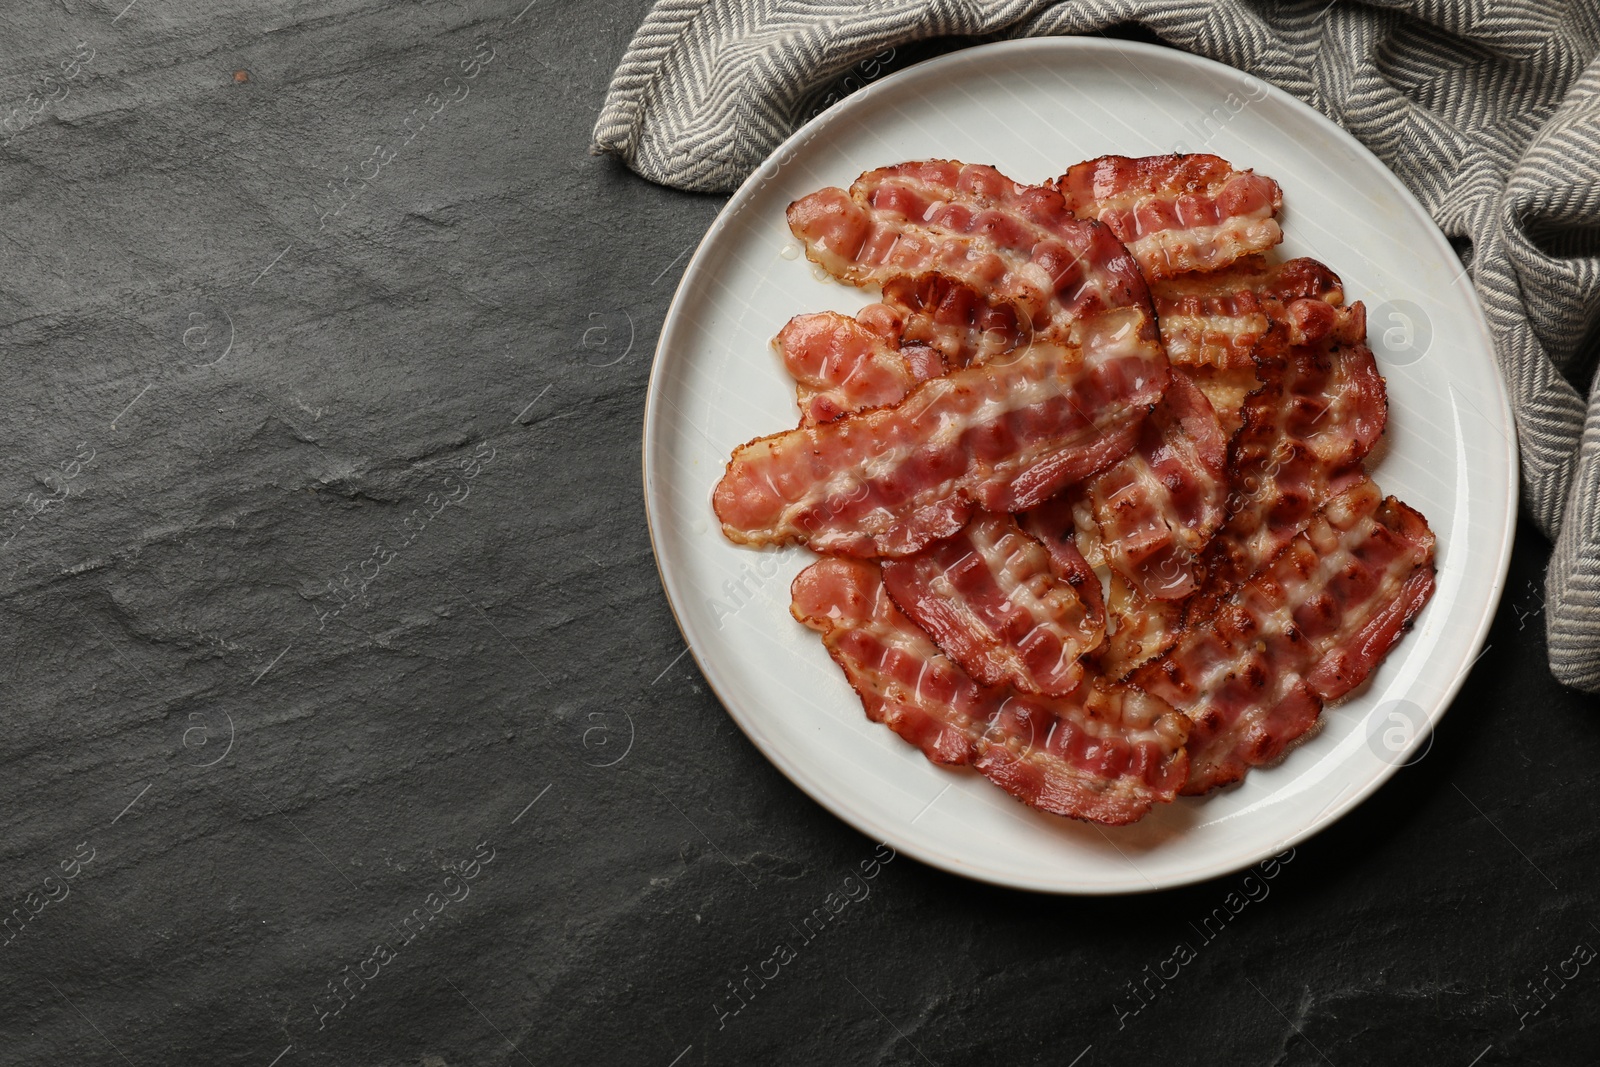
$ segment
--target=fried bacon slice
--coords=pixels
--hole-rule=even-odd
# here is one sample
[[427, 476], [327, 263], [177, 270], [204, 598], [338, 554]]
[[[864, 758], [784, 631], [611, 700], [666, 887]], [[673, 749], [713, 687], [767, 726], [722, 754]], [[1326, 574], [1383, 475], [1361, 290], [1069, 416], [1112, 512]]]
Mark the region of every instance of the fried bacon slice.
[[1112, 233], [1098, 223], [1076, 219], [1054, 187], [1019, 185], [991, 167], [937, 160], [905, 163], [864, 173], [848, 191], [829, 187], [795, 201], [787, 211], [790, 229], [806, 248], [808, 257], [839, 279], [859, 286], [882, 285], [937, 273], [971, 289], [992, 304], [1014, 306], [1035, 337], [1054, 342], [1078, 343], [1075, 322], [1111, 309], [1136, 308], [1153, 319], [1147, 286], [1136, 262]]
[[945, 367], [939, 353], [923, 345], [900, 346], [901, 318], [892, 308], [876, 304], [854, 318], [831, 312], [801, 315], [790, 320], [774, 340], [774, 347], [797, 384], [797, 397], [804, 424], [832, 421], [842, 414], [898, 402], [919, 382], [943, 374]]
[[821, 552], [861, 556], [904, 556], [960, 530], [978, 507], [997, 512], [1026, 510], [1121, 458], [1133, 447], [1144, 411], [1159, 400], [1169, 376], [1153, 330], [1131, 328], [1131, 321], [1115, 313], [1093, 319], [1081, 350], [1035, 343], [999, 364], [961, 370], [924, 382], [898, 405], [873, 409], [758, 439], [736, 449], [713, 495], [713, 506], [730, 540], [754, 545], [802, 542]]
[[1311, 258], [1301, 258], [1270, 266], [1261, 256], [1249, 256], [1220, 271], [1185, 274], [1151, 282], [1151, 289], [1168, 358], [1174, 365], [1222, 368], [1252, 368], [1255, 349], [1274, 325], [1281, 327], [1276, 339], [1283, 345], [1312, 345], [1330, 336], [1349, 345], [1365, 341], [1365, 317], [1363, 304], [1344, 305], [1343, 283], [1331, 269]]
[[1208, 400], [1181, 369], [1174, 369], [1164, 398], [1143, 425], [1136, 446], [1126, 457], [1088, 482], [1083, 491], [1098, 528], [1106, 564], [1124, 578], [1143, 600], [1176, 600], [1188, 596], [1199, 584], [1200, 555], [1224, 520], [1228, 486], [1226, 468], [1227, 440]]
[[883, 581], [898, 607], [933, 638], [941, 650], [979, 682], [992, 686], [1009, 684], [1020, 692], [1062, 697], [1078, 687], [1086, 671], [1079, 658], [1103, 641], [1105, 621], [1099, 579], [1070, 544], [1048, 547], [1023, 531], [1011, 516], [981, 512], [957, 536], [934, 543], [915, 555], [882, 564]]
[[1182, 792], [1195, 795], [1242, 778], [1249, 767], [1272, 761], [1315, 725], [1324, 701], [1339, 699], [1364, 680], [1402, 636], [1434, 590], [1434, 537], [1422, 516], [1394, 498], [1383, 499], [1374, 484], [1364, 480], [1334, 500], [1264, 568], [1204, 618], [1190, 618], [1178, 643], [1165, 657], [1134, 674], [1139, 685], [1184, 711], [1192, 723], [1189, 775]]
[[1193, 154], [1133, 158], [1109, 155], [1075, 165], [1055, 183], [1079, 218], [1096, 219], [1108, 226], [1138, 262], [1147, 278], [1164, 278], [1190, 271], [1216, 271], [1247, 255], [1262, 252], [1280, 242], [1283, 234], [1275, 218], [1282, 204], [1282, 191], [1275, 181], [1247, 170], [1238, 172], [1227, 161], [1213, 155]]
[[825, 557], [799, 574], [792, 585], [792, 615], [821, 634], [828, 650], [862, 700], [869, 719], [885, 724], [937, 764], [970, 765], [1009, 793], [1040, 811], [1116, 826], [1140, 819], [1155, 803], [1170, 801], [1188, 773], [1184, 745], [1188, 723], [1168, 706], [1133, 687], [1090, 679], [1068, 698], [1022, 696], [1009, 689], [982, 686], [950, 659], [892, 602], [874, 562]]
[[1206, 588], [1191, 610], [1203, 613], [1282, 550], [1328, 501], [1365, 477], [1360, 465], [1384, 432], [1387, 420], [1386, 388], [1370, 349], [1360, 344], [1353, 346], [1295, 346], [1278, 361], [1262, 360], [1258, 373], [1265, 383], [1247, 398], [1242, 409], [1242, 427], [1230, 444], [1229, 468], [1233, 475], [1228, 520], [1208, 550]]

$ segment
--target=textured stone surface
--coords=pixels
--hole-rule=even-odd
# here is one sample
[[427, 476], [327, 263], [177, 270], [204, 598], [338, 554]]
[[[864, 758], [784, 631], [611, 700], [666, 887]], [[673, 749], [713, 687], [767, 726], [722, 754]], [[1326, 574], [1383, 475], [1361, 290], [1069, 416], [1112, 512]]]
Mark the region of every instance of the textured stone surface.
[[[1, 562], [0, 887], [21, 910], [0, 953], [0, 1062], [410, 1065], [798, 1063], [1473, 1063], [1592, 1063], [1600, 964], [1554, 979], [1579, 942], [1600, 946], [1595, 890], [1596, 704], [1553, 685], [1544, 665], [1536, 579], [1548, 548], [1525, 526], [1492, 643], [1429, 753], [1338, 826], [1310, 843], [1208, 944], [1194, 931], [1242, 878], [1137, 899], [1059, 900], [992, 889], [898, 860], [734, 1015], [728, 983], [758, 970], [875, 846], [819, 809], [754, 752], [706, 689], [674, 626], [652, 566], [639, 487], [639, 437], [650, 354], [675, 281], [720, 203], [654, 188], [586, 150], [606, 78], [646, 5], [500, 2], [29, 0], [0, 10], [0, 115], [17, 106], [24, 126], [0, 152], [0, 354], [7, 384], [0, 419]], [[1157, 970], [1183, 938], [1197, 954], [1139, 1013], [1126, 984]], [[336, 1016], [329, 981], [356, 992]]]

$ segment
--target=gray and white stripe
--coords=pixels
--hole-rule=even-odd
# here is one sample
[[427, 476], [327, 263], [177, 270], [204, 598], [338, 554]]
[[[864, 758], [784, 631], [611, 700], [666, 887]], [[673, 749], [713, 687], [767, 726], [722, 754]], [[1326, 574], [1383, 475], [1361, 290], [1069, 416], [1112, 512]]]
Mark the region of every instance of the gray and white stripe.
[[885, 48], [942, 36], [1011, 37], [1093, 33], [1120, 23], [1139, 22], [1170, 44], [1235, 66], [1283, 88], [1341, 123], [1400, 176], [1448, 236], [1471, 243], [1470, 277], [1486, 310], [1515, 410], [1529, 513], [1555, 544], [1545, 587], [1550, 669], [1563, 683], [1600, 693], [1600, 326], [1600, 8], [1596, 0], [1376, 0], [1369, 4], [1235, 0], [882, 0], [660, 0], [647, 16], [615, 74], [594, 134], [595, 145], [653, 181], [688, 190], [731, 191], [804, 119], [826, 89]]

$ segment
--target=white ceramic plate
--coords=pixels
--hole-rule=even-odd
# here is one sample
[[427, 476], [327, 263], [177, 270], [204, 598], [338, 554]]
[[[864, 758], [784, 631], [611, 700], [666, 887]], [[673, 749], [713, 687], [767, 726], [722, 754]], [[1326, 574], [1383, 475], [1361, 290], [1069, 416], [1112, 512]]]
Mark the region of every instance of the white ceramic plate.
[[[1181, 885], [1239, 870], [1302, 841], [1355, 806], [1423, 748], [1477, 655], [1504, 583], [1515, 519], [1517, 472], [1510, 411], [1481, 309], [1448, 243], [1402, 184], [1352, 137], [1299, 101], [1225, 66], [1169, 49], [1102, 39], [1050, 38], [986, 45], [927, 62], [866, 87], [801, 129], [749, 179], [716, 220], [687, 268], [662, 330], [649, 388], [643, 447], [646, 504], [663, 584], [690, 649], [736, 723], [773, 763], [818, 802], [872, 838], [948, 871], [1014, 887], [1065, 893], [1124, 893]], [[846, 186], [865, 169], [934, 156], [991, 164], [1018, 181], [1044, 182], [1081, 160], [1109, 153], [1137, 156], [1175, 150], [1212, 152], [1277, 179], [1284, 189], [1284, 256], [1315, 255], [1343, 276], [1348, 299], [1367, 302], [1372, 346], [1387, 380], [1391, 407], [1386, 441], [1369, 465], [1380, 486], [1422, 511], [1438, 536], [1438, 589], [1411, 632], [1356, 696], [1326, 713], [1322, 732], [1234, 788], [1164, 806], [1131, 828], [1101, 828], [1034, 812], [970, 771], [937, 767], [883, 726], [871, 723], [817, 637], [788, 615], [790, 580], [815, 557], [803, 549], [756, 551], [726, 541], [711, 510], [710, 494], [737, 444], [797, 424], [793, 386], [768, 344], [786, 320], [802, 311], [857, 311], [876, 295], [829, 281], [806, 260], [784, 224], [787, 203], [824, 185]]]

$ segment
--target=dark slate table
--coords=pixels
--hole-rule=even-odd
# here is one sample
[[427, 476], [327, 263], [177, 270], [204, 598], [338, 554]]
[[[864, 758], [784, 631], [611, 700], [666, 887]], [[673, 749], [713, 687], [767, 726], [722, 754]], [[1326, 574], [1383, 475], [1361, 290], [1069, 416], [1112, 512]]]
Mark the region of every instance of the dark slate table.
[[1593, 1063], [1600, 982], [1595, 884], [1597, 701], [1557, 688], [1545, 668], [1539, 575], [1549, 546], [1525, 525], [1491, 643], [1425, 759], [1264, 877], [1128, 899], [1058, 899], [993, 889], [897, 859], [876, 868], [870, 893], [805, 943], [790, 933], [876, 851], [779, 775], [736, 730], [685, 655], [653, 568], [640, 492], [638, 439], [654, 340], [684, 262], [722, 202], [656, 188], [587, 149], [607, 77], [647, 5], [526, 2], [22, 0], [0, 12], [0, 117], [11, 125], [0, 159], [0, 352], [4, 370], [0, 790], [0, 877], [11, 902], [0, 959], [0, 1063], [470, 1065], [487, 1064], [1420, 1064]]

